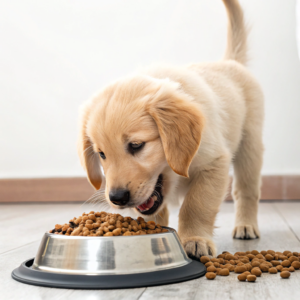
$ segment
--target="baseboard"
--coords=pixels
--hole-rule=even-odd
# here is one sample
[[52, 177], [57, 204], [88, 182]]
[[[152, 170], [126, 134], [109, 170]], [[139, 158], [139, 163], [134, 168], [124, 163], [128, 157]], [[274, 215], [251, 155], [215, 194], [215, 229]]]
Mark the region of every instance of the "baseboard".
[[[78, 177], [74, 178], [55, 178], [33, 179], [4, 179], [0, 180], [0, 203], [15, 202], [82, 202], [88, 199], [94, 193], [94, 189], [91, 187], [86, 178], [82, 177]], [[266, 200], [300, 200], [300, 175], [279, 175], [277, 176], [263, 176], [262, 181], [263, 182], [262, 187], [261, 199]], [[231, 196], [227, 196], [227, 200], [231, 200]]]
[[32, 179], [4, 179], [0, 180], [0, 202], [75, 202], [81, 202], [87, 200], [94, 192], [94, 190], [88, 182], [86, 178], [82, 177], [78, 177], [74, 178], [54, 178]]

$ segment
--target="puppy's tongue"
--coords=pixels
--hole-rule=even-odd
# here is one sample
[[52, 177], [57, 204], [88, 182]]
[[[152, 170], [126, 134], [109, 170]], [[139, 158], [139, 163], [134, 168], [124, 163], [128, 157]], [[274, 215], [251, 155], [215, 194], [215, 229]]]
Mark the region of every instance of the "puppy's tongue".
[[136, 207], [141, 211], [149, 210], [154, 205], [154, 201], [153, 197], [150, 197], [147, 201], [142, 204]]

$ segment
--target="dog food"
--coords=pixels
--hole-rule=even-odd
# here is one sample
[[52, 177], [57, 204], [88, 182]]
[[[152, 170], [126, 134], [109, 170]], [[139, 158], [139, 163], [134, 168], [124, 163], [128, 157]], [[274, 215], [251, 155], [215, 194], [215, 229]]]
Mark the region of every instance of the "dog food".
[[[206, 265], [209, 275], [205, 276], [209, 279], [215, 279], [217, 275], [220, 276], [228, 276], [232, 272], [238, 273], [237, 279], [240, 281], [255, 282], [257, 278], [261, 276], [262, 272], [267, 272], [270, 274], [277, 274], [279, 271], [282, 278], [289, 278], [292, 272], [300, 269], [300, 256], [298, 252], [285, 251], [282, 253], [271, 250], [258, 252], [257, 250], [252, 250], [254, 251], [238, 252], [232, 254], [226, 251], [214, 258], [211, 259], [207, 256], [201, 256], [200, 261]], [[215, 274], [215, 277], [211, 274]]]
[[138, 217], [137, 220], [133, 219], [130, 217], [124, 217], [119, 214], [115, 214], [103, 212], [96, 212], [92, 211], [89, 213], [84, 213], [77, 218], [75, 217], [70, 220], [68, 224], [61, 225], [59, 224], [55, 225], [54, 229], [48, 231], [51, 233], [68, 236], [127, 236], [138, 235], [153, 234], [165, 232], [168, 232], [168, 230], [163, 228], [158, 224], [153, 221], [146, 222], [142, 217]]
[[206, 276], [207, 279], [211, 280], [215, 279], [216, 275], [216, 273], [212, 272], [207, 272], [205, 276]]
[[247, 275], [243, 273], [243, 274], [238, 275], [237, 277], [239, 281], [246, 281], [248, 275]]
[[286, 279], [290, 277], [290, 272], [286, 271], [284, 271], [280, 273], [280, 275], [281, 277]]
[[247, 281], [250, 282], [255, 282], [256, 280], [256, 276], [254, 275], [248, 275], [247, 277]]

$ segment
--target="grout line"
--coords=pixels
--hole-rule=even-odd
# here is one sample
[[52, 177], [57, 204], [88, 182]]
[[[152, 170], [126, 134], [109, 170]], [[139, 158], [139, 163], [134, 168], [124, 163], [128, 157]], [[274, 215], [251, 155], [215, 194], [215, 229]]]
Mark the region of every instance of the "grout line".
[[29, 243], [25, 244], [24, 244], [15, 248], [8, 250], [4, 252], [0, 253], [0, 257], [1, 256], [17, 249], [27, 246], [31, 244], [39, 241], [40, 240], [36, 240]]
[[272, 205], [276, 211], [279, 215], [280, 216], [281, 216], [283, 220], [286, 224], [290, 230], [294, 235], [299, 242], [300, 242], [300, 239], [294, 231], [293, 229], [287, 221], [285, 217], [284, 216], [277, 207], [276, 205], [272, 204]]
[[144, 288], [144, 290], [139, 296], [137, 299], [138, 300], [140, 299], [146, 290], [148, 288]]

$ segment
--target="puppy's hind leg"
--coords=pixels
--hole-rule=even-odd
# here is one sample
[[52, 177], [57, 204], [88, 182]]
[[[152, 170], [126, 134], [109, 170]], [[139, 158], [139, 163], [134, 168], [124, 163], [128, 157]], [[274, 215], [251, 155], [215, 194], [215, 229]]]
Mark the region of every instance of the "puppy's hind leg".
[[233, 163], [234, 169], [234, 176], [232, 194], [235, 204], [235, 227], [233, 231], [233, 237], [240, 239], [252, 239], [260, 236], [257, 220], [258, 206], [260, 197], [261, 177], [260, 173], [262, 165], [263, 147], [261, 133], [261, 126], [258, 126], [249, 130], [245, 130], [244, 135]]

